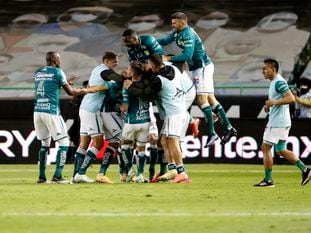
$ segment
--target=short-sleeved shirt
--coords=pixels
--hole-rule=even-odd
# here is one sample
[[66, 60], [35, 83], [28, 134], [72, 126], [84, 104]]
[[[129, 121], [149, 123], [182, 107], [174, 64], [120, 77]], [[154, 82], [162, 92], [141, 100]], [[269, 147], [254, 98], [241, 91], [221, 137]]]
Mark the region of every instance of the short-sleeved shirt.
[[59, 68], [50, 66], [46, 66], [37, 70], [34, 75], [35, 85], [35, 103], [34, 112], [43, 112], [55, 115], [60, 115], [59, 99], [60, 97], [60, 90], [63, 85], [67, 84], [66, 76], [64, 72]]
[[[274, 105], [270, 107], [269, 116], [268, 127], [283, 128], [290, 127], [291, 125], [291, 121], [289, 108], [289, 104], [284, 104], [286, 105]], [[290, 91], [287, 83], [285, 79], [279, 74], [271, 81], [269, 89], [269, 99], [279, 99], [283, 98], [283, 95], [288, 91]]]

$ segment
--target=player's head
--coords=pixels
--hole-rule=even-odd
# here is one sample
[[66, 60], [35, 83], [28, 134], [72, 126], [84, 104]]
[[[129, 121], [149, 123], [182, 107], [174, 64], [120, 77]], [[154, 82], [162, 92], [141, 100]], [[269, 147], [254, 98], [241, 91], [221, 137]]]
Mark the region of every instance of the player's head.
[[60, 56], [57, 52], [51, 51], [50, 51], [46, 53], [46, 64], [49, 66], [58, 67], [59, 69], [60, 65]]
[[137, 31], [135, 31], [131, 29], [127, 29], [123, 32], [122, 37], [122, 39], [126, 47], [130, 48], [133, 47], [137, 46], [139, 43], [138, 36], [136, 32]]
[[141, 77], [144, 71], [144, 67], [142, 63], [138, 61], [135, 60], [130, 62], [129, 68], [127, 73], [129, 77]]
[[162, 55], [158, 54], [151, 54], [149, 58], [149, 62], [151, 66], [152, 71], [155, 72], [159, 72], [162, 67], [164, 66], [162, 58]]
[[264, 77], [267, 79], [271, 80], [275, 77], [278, 72], [279, 68], [279, 64], [276, 60], [271, 58], [268, 58], [264, 60], [263, 73]]
[[181, 31], [186, 27], [188, 23], [188, 19], [186, 14], [182, 12], [177, 12], [171, 15], [171, 27], [175, 29], [177, 31]]
[[103, 56], [102, 59], [103, 63], [109, 68], [111, 69], [115, 68], [118, 64], [117, 54], [111, 51], [106, 51]]

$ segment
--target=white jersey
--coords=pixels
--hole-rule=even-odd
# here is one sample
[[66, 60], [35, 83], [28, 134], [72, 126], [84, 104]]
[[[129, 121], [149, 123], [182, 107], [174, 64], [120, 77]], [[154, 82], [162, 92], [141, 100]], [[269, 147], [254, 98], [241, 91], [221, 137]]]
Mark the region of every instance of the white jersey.
[[[94, 113], [100, 111], [102, 105], [106, 94], [105, 92], [98, 92], [94, 93], [90, 93], [84, 96], [79, 109], [83, 109], [85, 111]], [[91, 74], [89, 81], [89, 86], [101, 85], [105, 85], [108, 86], [109, 81], [105, 81], [100, 75], [102, 71], [110, 69], [104, 64], [101, 64], [94, 68]]]

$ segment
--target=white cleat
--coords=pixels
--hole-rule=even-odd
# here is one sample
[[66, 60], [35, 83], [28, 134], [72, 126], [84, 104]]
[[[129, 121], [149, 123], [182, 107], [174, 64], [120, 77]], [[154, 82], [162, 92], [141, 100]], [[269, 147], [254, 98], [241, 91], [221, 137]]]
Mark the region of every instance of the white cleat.
[[177, 170], [175, 168], [174, 170], [170, 170], [166, 173], [158, 178], [159, 181], [166, 181], [174, 179], [177, 174]]
[[84, 174], [85, 175], [81, 175], [78, 173], [74, 176], [73, 181], [75, 183], [94, 183], [95, 181], [95, 180], [90, 178]]

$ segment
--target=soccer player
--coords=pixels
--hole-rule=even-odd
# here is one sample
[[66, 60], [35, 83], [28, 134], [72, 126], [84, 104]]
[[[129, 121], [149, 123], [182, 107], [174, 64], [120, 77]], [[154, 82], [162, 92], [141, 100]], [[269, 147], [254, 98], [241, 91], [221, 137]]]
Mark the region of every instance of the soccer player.
[[[106, 95], [105, 91], [107, 91], [115, 82], [104, 80], [101, 75], [102, 71], [113, 69], [117, 66], [117, 56], [114, 52], [106, 51], [102, 58], [102, 63], [93, 69], [89, 81], [89, 86], [97, 86], [101, 87], [100, 91], [89, 88], [85, 89], [87, 94], [83, 99], [81, 104], [79, 113], [81, 122], [80, 133], [80, 144], [75, 154], [74, 164], [74, 176], [73, 181], [77, 183], [91, 183], [95, 182], [86, 175], [87, 168], [96, 160], [96, 156], [101, 148], [103, 147], [103, 122], [100, 111]], [[113, 183], [108, 177], [101, 174], [96, 177], [96, 181], [103, 183]], [[92, 145], [89, 147], [90, 142], [92, 139]]]
[[64, 184], [69, 182], [62, 177], [62, 173], [66, 159], [69, 143], [66, 126], [60, 113], [59, 101], [61, 88], [62, 86], [68, 95], [78, 95], [82, 94], [82, 90], [73, 88], [69, 85], [64, 72], [60, 68], [61, 61], [60, 56], [57, 52], [50, 51], [46, 55], [46, 66], [37, 70], [34, 75], [35, 85], [35, 96], [34, 119], [34, 126], [37, 138], [41, 141], [41, 147], [39, 153], [39, 177], [36, 183], [48, 183], [45, 172], [47, 157], [52, 137], [54, 141], [58, 143], [59, 146], [56, 157], [56, 169], [51, 181], [55, 183], [60, 183]]
[[164, 46], [170, 44], [175, 41], [178, 47], [182, 49], [181, 54], [172, 56], [164, 56], [164, 61], [179, 62], [187, 62], [195, 83], [197, 94], [197, 102], [204, 113], [207, 122], [208, 130], [208, 137], [206, 146], [209, 147], [219, 138], [215, 132], [214, 127], [213, 110], [219, 118], [221, 123], [225, 128], [225, 132], [221, 140], [221, 144], [224, 144], [228, 142], [232, 136], [237, 135], [237, 131], [232, 126], [226, 115], [222, 105], [219, 103], [214, 95], [214, 87], [213, 80], [214, 66], [211, 60], [206, 54], [205, 49], [201, 40], [197, 34], [188, 24], [186, 13], [178, 12], [171, 15], [171, 25], [173, 29], [166, 37], [156, 39], [160, 45]]
[[[144, 167], [146, 159], [145, 147], [148, 140], [149, 131], [151, 118], [150, 117], [150, 111], [149, 113], [150, 104], [149, 100], [148, 100], [131, 95], [129, 95], [128, 91], [128, 87], [134, 82], [140, 82], [143, 74], [144, 70], [143, 64], [138, 61], [131, 61], [127, 72], [128, 76], [132, 78], [132, 80], [125, 80], [124, 83], [122, 92], [123, 96], [122, 110], [126, 115], [124, 122], [124, 125], [122, 133], [122, 146], [124, 149], [124, 154], [127, 155], [127, 161], [130, 165], [133, 155], [129, 153], [133, 152], [126, 146], [135, 142], [136, 146], [136, 150], [138, 153], [137, 164], [138, 170], [135, 182], [140, 183], [145, 183], [146, 180], [143, 174], [144, 172]], [[129, 170], [132, 168], [128, 166]]]
[[271, 150], [273, 146], [275, 151], [279, 155], [287, 159], [291, 163], [296, 165], [302, 171], [302, 177], [301, 186], [307, 184], [311, 176], [311, 170], [305, 166], [305, 165], [293, 152], [286, 149], [286, 143], [291, 125], [291, 122], [289, 108], [289, 104], [294, 102], [295, 99], [286, 82], [282, 76], [278, 73], [279, 65], [277, 61], [269, 58], [264, 60], [263, 71], [264, 78], [271, 81], [269, 89], [269, 99], [265, 101], [265, 109], [269, 114], [269, 119], [263, 137], [263, 142], [261, 148], [264, 157], [263, 160], [265, 171], [265, 176], [263, 180], [253, 186], [260, 187], [275, 187], [274, 183], [272, 179], [272, 170], [273, 160]]

